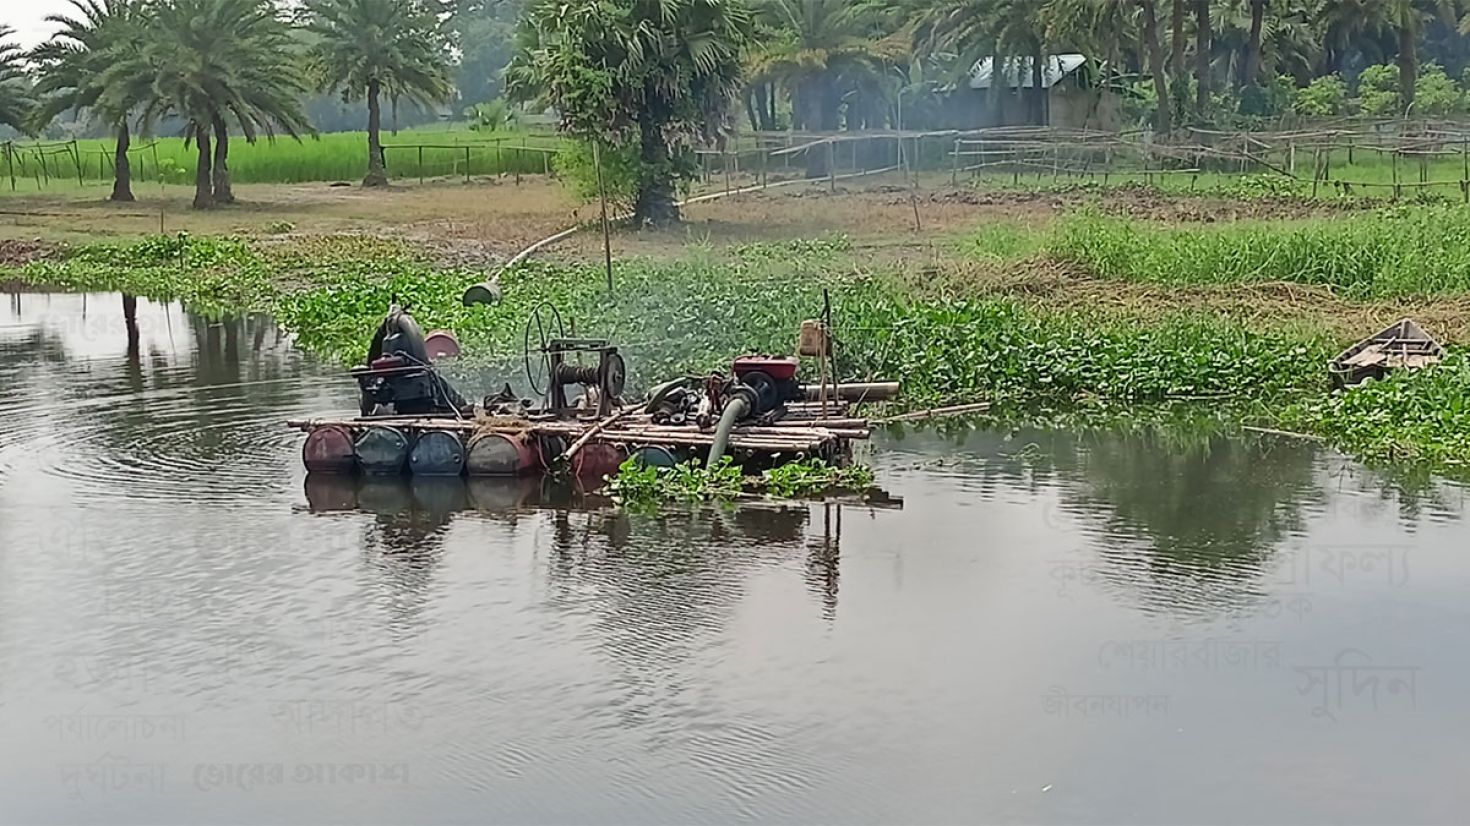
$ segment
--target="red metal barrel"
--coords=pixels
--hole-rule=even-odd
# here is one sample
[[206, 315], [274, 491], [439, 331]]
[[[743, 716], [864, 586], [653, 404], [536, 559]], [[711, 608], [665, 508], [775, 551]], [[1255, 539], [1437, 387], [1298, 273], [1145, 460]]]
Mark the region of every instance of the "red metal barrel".
[[589, 481], [600, 481], [603, 477], [617, 474], [619, 466], [626, 457], [625, 452], [621, 446], [609, 443], [592, 441], [584, 445], [572, 459], [572, 471], [577, 478]]
[[355, 447], [351, 433], [347, 428], [339, 425], [324, 425], [312, 429], [308, 435], [302, 450], [303, 462], [308, 471], [316, 473], [349, 473], [354, 469], [356, 462]]
[[519, 476], [534, 473], [541, 468], [539, 453], [535, 440], [527, 434], [481, 433], [471, 438], [468, 444], [466, 458], [466, 468], [470, 476]]

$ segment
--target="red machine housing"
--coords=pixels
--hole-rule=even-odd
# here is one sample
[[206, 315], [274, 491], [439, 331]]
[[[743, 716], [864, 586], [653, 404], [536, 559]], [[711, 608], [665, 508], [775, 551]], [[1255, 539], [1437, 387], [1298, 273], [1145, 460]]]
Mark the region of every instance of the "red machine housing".
[[788, 356], [749, 355], [736, 358], [731, 366], [734, 382], [749, 388], [754, 393], [751, 414], [759, 415], [775, 410], [786, 402], [799, 399], [803, 396], [802, 389], [796, 379], [800, 361], [796, 357]]
[[753, 372], [761, 372], [778, 382], [794, 381], [799, 367], [799, 361], [796, 357], [784, 356], [749, 355], [736, 358], [732, 365], [732, 373], [738, 380]]

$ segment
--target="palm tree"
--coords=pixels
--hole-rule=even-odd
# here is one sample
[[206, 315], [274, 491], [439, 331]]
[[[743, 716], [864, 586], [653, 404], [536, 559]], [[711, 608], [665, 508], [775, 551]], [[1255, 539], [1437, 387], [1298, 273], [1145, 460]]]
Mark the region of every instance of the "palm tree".
[[1243, 81], [1242, 86], [1253, 86], [1258, 83], [1261, 60], [1261, 53], [1262, 31], [1267, 0], [1250, 0], [1250, 26], [1247, 44]]
[[381, 140], [381, 98], [386, 92], [395, 102], [402, 98], [425, 106], [446, 102], [452, 95], [447, 48], [431, 9], [419, 0], [310, 0], [307, 5], [308, 29], [316, 38], [311, 53], [321, 89], [342, 94], [343, 101], [366, 99], [368, 110], [368, 170], [364, 186], [383, 186], [388, 183]]
[[1172, 0], [1171, 21], [1172, 40], [1168, 68], [1170, 72], [1183, 72], [1186, 39], [1185, 24], [1185, 0]]
[[[879, 85], [889, 67], [897, 65], [908, 51], [908, 37], [889, 37], [896, 28], [878, 5], [844, 0], [766, 0], [760, 7], [760, 15], [774, 35], [749, 54], [747, 71], [752, 78], [782, 84], [791, 96], [794, 126], [827, 133], [839, 129], [844, 98]], [[822, 151], [807, 152], [807, 177], [826, 177], [828, 155]], [[849, 121], [856, 119], [850, 106]]]
[[61, 28], [50, 41], [34, 49], [30, 58], [42, 67], [36, 92], [44, 96], [32, 117], [38, 128], [63, 112], [87, 110], [93, 118], [106, 124], [115, 133], [114, 184], [110, 201], [133, 202], [129, 155], [130, 139], [129, 116], [144, 100], [138, 83], [115, 83], [110, 87], [100, 82], [109, 67], [119, 61], [126, 61], [144, 47], [147, 18], [137, 0], [70, 0], [76, 16], [61, 14], [48, 16], [46, 21]]
[[1141, 24], [1144, 43], [1148, 53], [1151, 73], [1157, 99], [1156, 116], [1156, 124], [1159, 134], [1166, 139], [1171, 131], [1171, 101], [1166, 76], [1165, 60], [1158, 34], [1156, 0], [1137, 0], [1141, 13]]
[[18, 47], [8, 42], [14, 31], [11, 27], [0, 25], [0, 125], [7, 125], [23, 132], [30, 132], [29, 114], [32, 106], [31, 94], [27, 87], [26, 74], [22, 65], [24, 54]]
[[517, 31], [518, 50], [506, 72], [507, 91], [516, 99], [537, 100], [557, 110], [562, 130], [580, 139], [630, 151], [637, 155], [635, 221], [662, 225], [679, 219], [674, 185], [693, 176], [692, 142], [718, 142], [728, 133], [732, 104], [741, 86], [742, 54], [750, 39], [752, 17], [743, 0], [622, 0], [616, 3], [569, 3], [564, 0], [540, 0], [528, 12]]
[[1134, 0], [1048, 0], [1042, 14], [1049, 21], [1047, 38], [1063, 48], [1075, 50], [1106, 61], [1108, 73], [1115, 75], [1122, 74], [1129, 58], [1138, 57], [1141, 63], [1146, 61], [1146, 56], [1140, 54], [1141, 44], [1138, 29], [1139, 10]]
[[[1024, 66], [1031, 71], [1032, 108], [1039, 120], [1045, 104], [1043, 81], [1049, 27], [1042, 5], [1032, 0], [939, 0], [922, 20], [918, 33], [928, 40], [931, 49], [942, 49], [958, 53], [966, 64], [990, 57], [993, 66], [991, 90], [998, 108], [1008, 66]], [[1017, 78], [1018, 94], [1023, 86]]]
[[1235, 78], [1239, 86], [1244, 89], [1260, 85], [1263, 78], [1286, 73], [1304, 79], [1313, 75], [1317, 60], [1321, 53], [1320, 32], [1311, 19], [1311, 10], [1300, 0], [1219, 0], [1213, 14], [1215, 47], [1216, 75]]
[[1328, 72], [1342, 71], [1346, 60], [1361, 35], [1379, 32], [1389, 28], [1390, 18], [1384, 0], [1315, 0], [1312, 16], [1323, 35], [1323, 44], [1328, 56], [1325, 68]]
[[1418, 72], [1417, 43], [1428, 23], [1437, 19], [1447, 23], [1454, 23], [1463, 4], [1460, 0], [1383, 0], [1388, 26], [1397, 34], [1400, 95], [1400, 111], [1407, 115], [1413, 102]]
[[1209, 109], [1211, 48], [1212, 29], [1210, 15], [1210, 0], [1196, 0], [1195, 10], [1196, 24], [1196, 115], [1203, 116]]
[[[272, 0], [162, 0], [156, 10], [156, 32], [149, 46], [134, 59], [153, 73], [149, 100], [144, 103], [141, 118], [147, 125], [170, 113], [185, 121], [184, 137], [198, 147], [194, 207], [202, 209], [233, 201], [227, 166], [229, 126], [233, 123], [252, 144], [263, 133], [272, 140], [278, 129], [295, 138], [312, 130], [299, 102], [307, 90], [296, 69], [289, 29], [278, 16]], [[118, 65], [114, 73], [132, 76], [140, 69], [129, 65]]]

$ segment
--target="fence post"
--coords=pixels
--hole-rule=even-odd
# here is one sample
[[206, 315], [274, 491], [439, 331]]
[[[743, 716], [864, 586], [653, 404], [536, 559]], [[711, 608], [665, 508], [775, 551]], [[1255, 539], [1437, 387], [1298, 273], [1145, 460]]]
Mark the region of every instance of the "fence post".
[[727, 197], [731, 191], [731, 179], [730, 156], [729, 151], [722, 151], [721, 155], [724, 175], [724, 190]]
[[956, 138], [952, 155], [952, 171], [951, 182], [952, 186], [957, 186], [961, 140]]
[[1318, 195], [1319, 183], [1321, 178], [1322, 166], [1322, 153], [1320, 147], [1314, 151], [1313, 166], [1312, 197], [1315, 199]]
[[466, 184], [470, 183], [470, 148], [467, 144], [464, 148], [465, 150], [465, 161], [464, 176]]
[[158, 159], [157, 150], [157, 143], [156, 139], [150, 146], [155, 164], [155, 174], [157, 177], [161, 186], [164, 184], [164, 179]]
[[514, 168], [515, 182], [518, 187], [521, 184], [522, 172], [520, 168], [520, 162], [522, 155], [522, 150], [518, 145], [514, 150], [513, 160], [512, 164]]
[[14, 168], [14, 159], [12, 142], [7, 142], [4, 146], [7, 164], [8, 173], [10, 180], [12, 191], [16, 191], [17, 185]]
[[422, 144], [417, 147], [418, 163], [418, 176], [420, 184], [423, 184], [425, 180], [424, 169], [424, 148]]
[[84, 187], [84, 180], [81, 156], [78, 142], [74, 139], [72, 142], [72, 150], [77, 169], [77, 173], [79, 188]]
[[769, 151], [762, 142], [760, 149], [760, 156], [761, 160], [760, 173], [760, 184], [763, 190], [767, 187], [768, 183], [767, 173], [769, 164]]
[[1392, 155], [1392, 175], [1394, 196], [1396, 200], [1400, 197], [1401, 189], [1399, 182], [1398, 169], [1398, 150], [1395, 148]]
[[835, 165], [836, 160], [835, 143], [835, 139], [828, 139], [827, 146], [829, 173], [829, 192], [835, 195], [835, 182], [836, 178]]

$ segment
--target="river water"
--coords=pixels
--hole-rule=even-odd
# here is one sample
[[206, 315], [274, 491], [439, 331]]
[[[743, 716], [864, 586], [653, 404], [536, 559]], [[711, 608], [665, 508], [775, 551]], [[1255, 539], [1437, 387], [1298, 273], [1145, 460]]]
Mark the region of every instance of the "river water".
[[1470, 543], [1462, 488], [1432, 479], [1406, 486], [1309, 444], [1135, 435], [920, 430], [876, 439], [872, 462], [901, 509], [822, 505], [623, 514], [593, 497], [544, 491], [536, 484], [365, 485], [305, 478], [288, 418], [353, 412], [354, 386], [301, 354], [263, 317], [213, 324], [173, 306], [141, 301], [130, 332], [118, 295], [6, 294], [0, 324], [0, 823], [724, 822], [1460, 822], [1466, 816], [1470, 679]]

